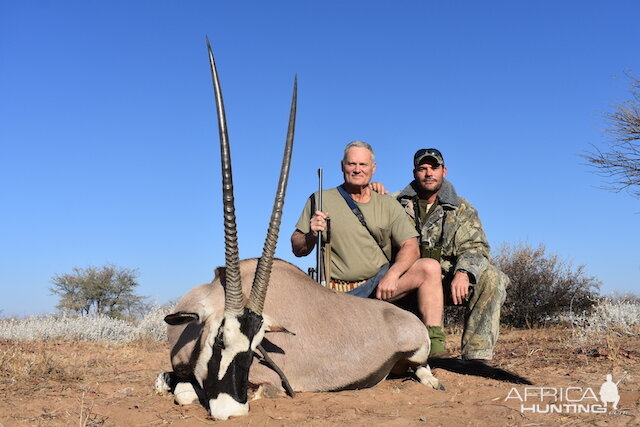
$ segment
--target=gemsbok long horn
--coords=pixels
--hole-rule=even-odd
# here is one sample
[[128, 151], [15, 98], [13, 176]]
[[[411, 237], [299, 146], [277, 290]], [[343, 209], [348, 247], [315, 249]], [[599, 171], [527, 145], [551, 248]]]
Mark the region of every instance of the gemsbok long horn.
[[[232, 172], [230, 156], [230, 151], [223, 98], [216, 66], [210, 43], [207, 37], [207, 46], [216, 102], [220, 142], [223, 185], [223, 198], [225, 233], [225, 261], [226, 273], [225, 312], [236, 316], [241, 314], [243, 309], [243, 297], [239, 269], [239, 255], [234, 202]], [[261, 257], [258, 263], [247, 308], [257, 314], [261, 314], [263, 308], [278, 237], [287, 185], [295, 130], [295, 126], [297, 99], [297, 77], [295, 77], [287, 135], [279, 181], [270, 222]]]
[[269, 226], [263, 249], [262, 255], [258, 262], [255, 274], [250, 297], [247, 308], [257, 314], [262, 314], [265, 299], [275, 252], [281, 220], [287, 184], [293, 145], [295, 126], [297, 98], [297, 75], [294, 80], [294, 84], [287, 135], [279, 181]]
[[239, 265], [239, 256], [233, 187], [232, 172], [228, 134], [223, 99], [218, 75], [210, 43], [207, 36], [206, 40], [213, 83], [216, 105], [220, 142], [222, 173], [225, 245], [225, 313], [236, 317], [242, 314], [244, 308]]

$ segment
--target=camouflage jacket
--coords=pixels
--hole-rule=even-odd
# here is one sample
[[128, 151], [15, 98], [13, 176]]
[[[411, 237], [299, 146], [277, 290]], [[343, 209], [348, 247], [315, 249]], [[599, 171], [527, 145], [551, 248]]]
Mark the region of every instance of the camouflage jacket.
[[[435, 247], [442, 240], [442, 252], [441, 265], [445, 276], [453, 275], [457, 270], [466, 270], [470, 275], [471, 283], [476, 283], [489, 264], [489, 245], [476, 210], [467, 200], [458, 196], [452, 184], [445, 179], [438, 195], [438, 205], [429, 215], [421, 228], [417, 230], [420, 234], [420, 243]], [[402, 205], [414, 224], [416, 225], [414, 204], [417, 200], [417, 194], [413, 182], [400, 192], [393, 194]]]

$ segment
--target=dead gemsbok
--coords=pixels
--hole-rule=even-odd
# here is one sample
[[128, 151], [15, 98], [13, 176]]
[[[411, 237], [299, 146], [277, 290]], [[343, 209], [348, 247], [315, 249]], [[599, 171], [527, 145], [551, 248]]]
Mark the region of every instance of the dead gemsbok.
[[[334, 292], [319, 285], [297, 267], [274, 257], [284, 200], [294, 136], [297, 88], [295, 81], [283, 162], [273, 210], [261, 258], [239, 261], [237, 243], [230, 154], [222, 95], [213, 55], [207, 40], [215, 95], [221, 146], [225, 235], [225, 267], [218, 268], [213, 282], [193, 288], [177, 303], [174, 313], [166, 316], [173, 372], [159, 375], [156, 385], [157, 389], [168, 388], [167, 383], [172, 383], [177, 403], [184, 404], [200, 401], [208, 407], [212, 417], [220, 420], [248, 413], [248, 388], [274, 388], [283, 391], [283, 384], [296, 391], [329, 391], [370, 387], [385, 379], [389, 373], [405, 373], [411, 371], [424, 384], [437, 388], [442, 388], [426, 364], [429, 351], [429, 340], [426, 328], [416, 316], [384, 301], [360, 298]], [[259, 344], [264, 356], [253, 354]], [[277, 366], [285, 373], [281, 377]]]

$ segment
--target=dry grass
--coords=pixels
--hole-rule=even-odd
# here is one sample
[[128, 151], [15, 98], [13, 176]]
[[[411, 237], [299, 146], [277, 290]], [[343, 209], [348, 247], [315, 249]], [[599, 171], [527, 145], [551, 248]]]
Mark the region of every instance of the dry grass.
[[144, 339], [150, 339], [160, 341], [166, 339], [166, 325], [163, 320], [164, 316], [168, 313], [168, 308], [163, 306], [154, 306], [146, 313], [144, 317], [136, 321], [111, 318], [103, 315], [98, 315], [86, 317], [63, 314], [52, 314], [15, 319], [11, 318], [0, 319], [0, 339], [11, 340], [52, 340], [81, 341], [129, 342]]
[[[105, 415], [105, 404], [119, 402], [132, 395], [136, 388], [141, 395], [152, 395], [153, 375], [159, 371], [163, 361], [168, 361], [167, 343], [146, 339], [123, 343], [98, 343], [56, 340], [52, 341], [0, 341], [0, 395], [9, 397], [0, 402], [0, 425], [68, 425], [91, 426], [114, 425], [109, 415]], [[119, 421], [115, 425], [129, 425], [123, 421]]]
[[76, 382], [84, 379], [83, 371], [74, 364], [74, 357], [68, 357], [68, 353], [59, 351], [58, 347], [63, 345], [68, 347], [68, 343], [50, 343], [39, 341], [4, 341], [0, 353], [0, 376], [3, 382], [36, 381], [45, 379], [63, 382]]
[[[180, 407], [173, 405], [171, 396], [157, 396], [152, 389], [157, 373], [170, 369], [168, 343], [150, 338], [121, 342], [108, 341], [94, 342], [71, 339], [0, 340], [0, 421], [0, 425], [78, 426], [135, 425], [202, 425], [211, 423], [201, 406]], [[435, 373], [446, 384], [448, 392], [434, 394], [411, 382], [387, 381], [372, 389], [334, 393], [303, 393], [295, 399], [265, 399], [252, 403], [250, 416], [230, 424], [287, 425], [307, 424], [324, 425], [345, 424], [368, 425], [391, 421], [384, 414], [391, 414], [395, 425], [424, 425], [425, 420], [434, 425], [522, 425], [525, 421], [532, 425], [581, 425], [602, 422], [602, 417], [545, 417], [538, 419], [526, 419], [501, 403], [511, 386], [498, 381], [457, 374], [438, 369]], [[605, 375], [613, 373], [615, 380], [625, 378], [620, 386], [624, 399], [622, 413], [606, 419], [617, 422], [640, 422], [640, 384], [633, 374], [640, 371], [640, 324], [633, 306], [605, 305], [596, 313], [552, 327], [528, 330], [503, 327], [492, 365], [520, 374], [540, 385], [560, 386], [577, 385], [595, 387], [601, 384]], [[455, 357], [460, 351], [461, 326], [448, 328], [447, 345]]]
[[154, 352], [166, 347], [166, 344], [150, 340], [140, 340], [124, 344], [94, 343], [85, 343], [58, 341], [6, 341], [0, 341], [0, 378], [3, 383], [54, 381], [61, 383], [74, 383], [81, 382], [92, 376], [106, 372], [111, 372], [116, 368], [123, 364], [127, 365], [145, 363], [141, 355], [150, 352]]
[[[168, 345], [164, 342], [142, 340], [126, 343], [103, 343], [60, 341], [6, 341], [0, 341], [0, 408], [0, 425], [78, 426], [181, 425], [210, 425], [205, 409], [197, 405], [185, 407], [173, 405], [171, 396], [154, 395], [153, 383], [158, 373], [170, 369]], [[525, 421], [533, 425], [583, 425], [603, 421], [599, 418], [549, 416], [527, 420], [501, 403], [512, 385], [493, 380], [451, 373], [438, 369], [435, 373], [447, 386], [447, 392], [425, 391], [420, 384], [399, 380], [387, 381], [372, 389], [334, 393], [303, 393], [294, 399], [265, 399], [251, 403], [251, 416], [233, 421], [230, 425], [296, 425], [308, 423], [322, 426], [349, 423], [357, 425], [387, 423], [392, 419], [394, 425], [424, 425], [424, 420], [433, 425], [522, 425]], [[493, 365], [518, 373], [541, 385], [565, 386], [575, 384], [592, 387], [600, 385], [605, 375], [612, 373], [617, 380], [630, 373], [620, 386], [625, 398], [623, 410], [635, 414], [640, 386], [632, 373], [640, 371], [640, 339], [612, 332], [588, 344], [576, 345], [570, 326], [528, 330], [502, 329]], [[447, 344], [454, 353], [459, 352], [460, 334], [447, 337]], [[627, 420], [628, 415], [616, 415], [615, 422]]]

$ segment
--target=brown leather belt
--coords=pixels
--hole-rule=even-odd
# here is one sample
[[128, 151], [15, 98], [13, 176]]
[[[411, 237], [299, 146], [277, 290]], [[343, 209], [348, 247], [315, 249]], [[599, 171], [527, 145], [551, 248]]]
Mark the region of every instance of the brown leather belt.
[[369, 280], [367, 279], [359, 281], [351, 282], [332, 278], [329, 282], [329, 288], [339, 292], [348, 292], [360, 286]]

